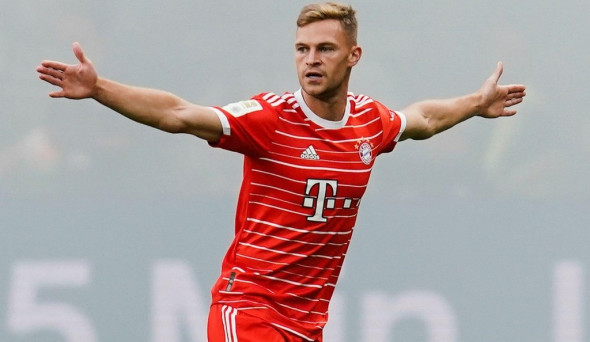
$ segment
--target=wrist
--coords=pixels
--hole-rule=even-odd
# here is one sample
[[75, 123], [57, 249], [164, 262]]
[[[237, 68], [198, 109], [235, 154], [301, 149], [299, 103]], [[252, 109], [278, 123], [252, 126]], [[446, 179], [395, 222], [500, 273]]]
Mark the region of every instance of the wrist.
[[470, 106], [467, 107], [472, 108], [470, 112], [471, 116], [479, 116], [482, 114], [484, 107], [485, 109], [484, 97], [482, 93], [478, 91], [469, 95], [468, 94]]
[[100, 102], [104, 98], [106, 93], [108, 89], [108, 85], [109, 81], [108, 80], [101, 77], [97, 77], [97, 79], [94, 85], [90, 90], [90, 97]]

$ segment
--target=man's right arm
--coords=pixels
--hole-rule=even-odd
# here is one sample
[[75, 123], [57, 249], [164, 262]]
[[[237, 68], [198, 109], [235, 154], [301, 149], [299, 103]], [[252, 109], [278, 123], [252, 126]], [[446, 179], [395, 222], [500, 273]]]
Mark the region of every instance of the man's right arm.
[[191, 134], [211, 142], [217, 142], [222, 134], [222, 125], [216, 113], [210, 108], [193, 104], [175, 95], [165, 91], [147, 88], [137, 87], [121, 84], [98, 76], [95, 68], [90, 60], [84, 54], [79, 44], [74, 43], [73, 49], [76, 57], [80, 63], [75, 66], [53, 61], [43, 61], [37, 70], [41, 79], [53, 85], [58, 86], [61, 90], [50, 93], [50, 97], [77, 99], [92, 98], [104, 105], [137, 122], [154, 127], [167, 132]]
[[92, 98], [102, 104], [135, 121], [171, 133], [184, 133], [191, 134], [211, 142], [218, 141], [222, 133], [222, 125], [216, 113], [210, 108], [197, 105], [189, 102], [171, 93], [155, 89], [137, 87], [121, 84], [107, 79], [97, 78], [96, 91]]

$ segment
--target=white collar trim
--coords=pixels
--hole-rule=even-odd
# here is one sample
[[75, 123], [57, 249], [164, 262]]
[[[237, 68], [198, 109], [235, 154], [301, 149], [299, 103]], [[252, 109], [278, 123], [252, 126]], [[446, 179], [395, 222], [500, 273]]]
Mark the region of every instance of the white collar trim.
[[349, 116], [350, 112], [350, 102], [347, 97], [345, 112], [342, 119], [338, 121], [334, 121], [325, 119], [319, 116], [312, 111], [305, 102], [302, 94], [302, 90], [300, 89], [294, 93], [295, 98], [306, 117], [316, 124], [320, 126], [325, 128], [336, 129], [341, 128], [345, 126]]

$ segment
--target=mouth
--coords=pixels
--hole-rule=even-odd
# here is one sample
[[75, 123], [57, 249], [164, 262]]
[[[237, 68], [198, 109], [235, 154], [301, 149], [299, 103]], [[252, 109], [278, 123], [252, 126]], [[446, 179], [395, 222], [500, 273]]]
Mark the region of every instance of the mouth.
[[323, 77], [322, 73], [315, 71], [310, 71], [306, 73], [305, 74], [305, 78], [306, 78], [312, 81], [318, 81]]

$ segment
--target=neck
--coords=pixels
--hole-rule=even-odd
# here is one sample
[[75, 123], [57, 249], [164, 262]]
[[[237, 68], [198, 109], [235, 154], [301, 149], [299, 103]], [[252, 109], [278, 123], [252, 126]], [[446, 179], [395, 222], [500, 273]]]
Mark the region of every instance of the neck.
[[329, 96], [317, 96], [309, 94], [302, 88], [302, 95], [304, 100], [307, 105], [315, 114], [324, 119], [332, 121], [340, 121], [343, 117], [345, 112], [347, 101], [347, 92], [345, 88], [336, 94]]

